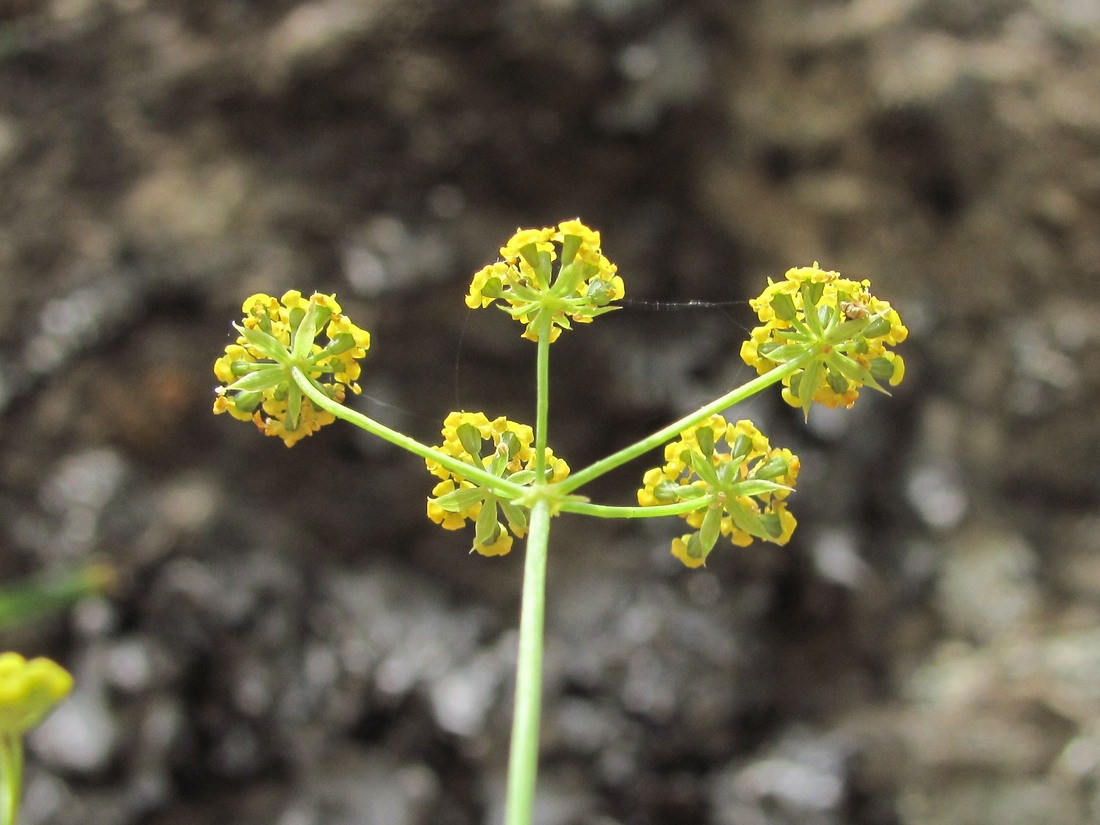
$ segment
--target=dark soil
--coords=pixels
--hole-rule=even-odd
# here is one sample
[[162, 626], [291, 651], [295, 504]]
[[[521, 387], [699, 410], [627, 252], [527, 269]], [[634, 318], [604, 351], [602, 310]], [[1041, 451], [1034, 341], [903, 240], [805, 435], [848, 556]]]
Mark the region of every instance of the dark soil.
[[[738, 411], [802, 457], [796, 538], [785, 548], [721, 549], [702, 571], [686, 571], [667, 554], [680, 523], [606, 524], [563, 516], [552, 533], [539, 825], [1079, 825], [1100, 821], [1100, 424], [1100, 6], [1035, 0], [755, 0], [266, 0], [0, 0], [0, 575], [7, 581], [105, 560], [121, 574], [117, 593], [4, 635], [4, 647], [55, 657], [76, 674], [76, 693], [31, 739], [23, 824], [492, 825], [501, 817], [522, 552], [498, 560], [467, 555], [469, 536], [441, 531], [422, 515], [431, 482], [420, 461], [339, 424], [290, 449], [210, 410], [216, 358], [244, 297], [254, 292], [335, 291], [350, 316], [374, 335], [359, 408], [432, 444], [452, 408], [533, 419], [533, 348], [501, 313], [465, 310], [467, 282], [515, 229], [579, 216], [600, 231], [634, 304], [567, 335], [554, 347], [551, 444], [578, 468], [751, 377], [736, 353], [753, 320], [744, 302], [787, 268], [812, 262], [873, 283], [910, 325], [907, 378], [892, 398], [865, 397], [853, 411], [815, 411], [808, 426], [772, 394]], [[643, 463], [588, 490], [599, 501], [628, 503]]]

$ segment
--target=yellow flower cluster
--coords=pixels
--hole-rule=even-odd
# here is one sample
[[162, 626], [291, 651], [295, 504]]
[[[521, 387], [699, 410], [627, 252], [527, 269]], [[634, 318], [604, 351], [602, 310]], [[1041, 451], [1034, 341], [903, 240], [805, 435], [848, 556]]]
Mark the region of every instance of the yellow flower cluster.
[[[510, 551], [514, 536], [522, 538], [527, 530], [526, 511], [518, 505], [502, 499], [434, 461], [426, 459], [427, 469], [440, 479], [427, 502], [427, 516], [449, 531], [462, 528], [468, 519], [475, 521], [476, 531], [472, 549], [486, 556], [504, 555]], [[489, 420], [483, 413], [453, 412], [446, 417], [442, 430], [443, 442], [436, 450], [521, 484], [530, 484], [535, 478], [534, 432], [530, 426], [513, 422], [504, 417]], [[545, 461], [549, 481], [559, 481], [569, 474], [569, 465], [546, 448]], [[503, 514], [507, 527], [498, 520], [498, 508]], [[490, 446], [489, 453], [482, 455], [486, 441]]]
[[[465, 303], [472, 309], [487, 307], [496, 300], [501, 302], [500, 308], [525, 325], [524, 339], [538, 340], [539, 321], [547, 312], [551, 318], [550, 341], [556, 340], [562, 329], [571, 329], [571, 322], [588, 323], [601, 314], [617, 309], [608, 304], [624, 297], [624, 285], [615, 265], [602, 254], [600, 234], [576, 219], [562, 222], [556, 227], [537, 229], [519, 229], [500, 250], [502, 260], [484, 267], [474, 275]], [[551, 264], [558, 262], [556, 276]]]
[[40, 723], [55, 706], [70, 693], [74, 682], [71, 675], [63, 668], [51, 660], [39, 657], [28, 661], [17, 652], [0, 652], [0, 734], [20, 736]]
[[680, 515], [696, 531], [672, 540], [672, 555], [691, 568], [701, 566], [721, 535], [727, 538], [736, 546], [747, 546], [755, 537], [781, 545], [788, 541], [796, 525], [796, 519], [787, 509], [786, 499], [795, 484], [800, 467], [799, 459], [790, 450], [772, 448], [767, 438], [748, 419], [729, 424], [722, 415], [714, 415], [700, 427], [682, 432], [678, 440], [665, 445], [665, 465], [646, 471], [637, 498], [641, 506], [653, 506], [698, 499], [699, 508]]
[[761, 296], [749, 302], [763, 324], [754, 328], [741, 349], [741, 358], [761, 374], [806, 352], [816, 352], [818, 357], [801, 370], [784, 379], [783, 397], [790, 405], [808, 410], [812, 401], [828, 407], [852, 407], [858, 396], [860, 387], [867, 385], [880, 390], [880, 379], [895, 387], [904, 377], [904, 361], [889, 349], [905, 340], [909, 332], [890, 303], [869, 294], [870, 282], [844, 279], [837, 272], [821, 270], [816, 262], [813, 266], [789, 269], [782, 281], [770, 283]]
[[[214, 373], [224, 386], [218, 387], [213, 413], [228, 413], [239, 420], [252, 421], [266, 435], [282, 438], [288, 447], [335, 420], [332, 414], [313, 405], [292, 380], [291, 367], [297, 366], [312, 380], [317, 388], [338, 402], [343, 402], [347, 388], [357, 394], [362, 391], [357, 383], [361, 370], [358, 362], [370, 347], [370, 335], [344, 316], [334, 295], [315, 294], [306, 299], [298, 290], [290, 290], [279, 299], [265, 294], [251, 295], [243, 304], [244, 317], [237, 340], [225, 348], [225, 354], [214, 363]], [[322, 344], [316, 339], [323, 330], [327, 340]]]

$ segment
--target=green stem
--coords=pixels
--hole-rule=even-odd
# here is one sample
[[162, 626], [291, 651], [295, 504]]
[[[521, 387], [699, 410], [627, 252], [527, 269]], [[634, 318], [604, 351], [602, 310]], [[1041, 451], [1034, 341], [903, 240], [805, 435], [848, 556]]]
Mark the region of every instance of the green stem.
[[397, 446], [421, 457], [431, 460], [469, 480], [477, 483], [508, 499], [512, 499], [526, 492], [528, 488], [494, 475], [485, 470], [427, 446], [417, 441], [333, 400], [316, 388], [299, 367], [291, 368], [291, 374], [298, 387], [316, 406]]
[[683, 431], [701, 423], [710, 416], [740, 402], [801, 369], [810, 361], [819, 356], [816, 352], [808, 352], [744, 384], [693, 412], [660, 429], [646, 438], [615, 453], [562, 480], [556, 485], [562, 494], [567, 494], [605, 473], [663, 444]]
[[550, 503], [541, 497], [532, 507], [526, 546], [517, 660], [514, 711], [507, 785], [505, 825], [531, 825], [538, 763], [540, 711], [541, 706], [543, 637], [545, 605], [545, 589], [550, 519]]
[[[531, 505], [525, 554], [512, 732], [507, 783], [505, 825], [531, 825], [537, 776], [541, 709], [542, 667], [547, 559], [552, 499], [540, 494]], [[552, 327], [552, 313], [543, 312], [538, 325], [536, 426], [535, 435], [536, 476], [533, 485], [535, 491], [546, 492], [546, 459], [549, 395], [549, 350]]]
[[563, 500], [558, 507], [563, 512], [570, 512], [602, 518], [648, 518], [678, 515], [700, 509], [708, 505], [708, 498], [702, 497], [664, 505], [646, 506], [626, 506], [604, 505], [570, 499]]
[[549, 374], [549, 351], [552, 328], [552, 315], [547, 311], [540, 315], [538, 329], [536, 377], [537, 381], [537, 392], [535, 438], [536, 483], [542, 483], [545, 479], [546, 460], [545, 455], [548, 438]]
[[18, 733], [5, 732], [0, 735], [0, 825], [15, 825], [19, 806], [22, 780], [23, 754], [22, 736]]

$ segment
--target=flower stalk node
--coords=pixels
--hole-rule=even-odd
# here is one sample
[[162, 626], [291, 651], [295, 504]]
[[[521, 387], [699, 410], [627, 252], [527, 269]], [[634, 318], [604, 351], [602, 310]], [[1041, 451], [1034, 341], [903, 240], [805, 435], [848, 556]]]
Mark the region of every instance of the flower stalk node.
[[[547, 448], [545, 454], [545, 477], [540, 484], [535, 484], [537, 478], [533, 429], [500, 416], [492, 421], [482, 412], [452, 412], [445, 420], [441, 433], [444, 442], [433, 449], [469, 464], [489, 471], [493, 476], [536, 489], [566, 477], [569, 471], [568, 464]], [[472, 550], [488, 557], [510, 553], [514, 537], [522, 538], [527, 532], [531, 503], [527, 495], [509, 496], [467, 479], [462, 473], [442, 466], [429, 457], [425, 465], [439, 480], [427, 502], [427, 516], [445, 529], [458, 530], [471, 520], [476, 524]]]

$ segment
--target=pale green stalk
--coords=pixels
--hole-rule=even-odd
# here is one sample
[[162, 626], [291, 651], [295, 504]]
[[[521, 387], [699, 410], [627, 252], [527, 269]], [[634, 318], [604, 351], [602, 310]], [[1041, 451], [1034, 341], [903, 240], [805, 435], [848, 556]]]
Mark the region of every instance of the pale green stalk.
[[22, 783], [23, 747], [21, 735], [10, 732], [3, 732], [0, 736], [0, 825], [16, 825]]
[[[819, 354], [815, 352], [808, 352], [755, 378], [693, 412], [660, 429], [649, 436], [607, 457], [568, 477], [555, 485], [560, 493], [564, 495], [636, 457], [664, 444], [685, 430], [700, 424], [712, 415], [720, 412], [742, 401], [801, 369]], [[567, 508], [576, 511], [573, 507]]]
[[560, 502], [559, 509], [563, 512], [570, 512], [602, 518], [652, 518], [679, 515], [697, 510], [706, 505], [708, 500], [704, 497], [700, 497], [663, 505], [645, 506], [630, 506], [602, 505], [580, 500], [566, 498]]
[[541, 709], [543, 637], [544, 627], [546, 570], [550, 521], [550, 501], [540, 497], [532, 506], [526, 545], [517, 660], [513, 723], [507, 783], [505, 825], [531, 825], [538, 764], [540, 713]]
[[[506, 796], [506, 825], [531, 825], [538, 766], [542, 682], [542, 664], [545, 600], [545, 587], [551, 507], [550, 498], [538, 495], [532, 503], [530, 521], [526, 540], [513, 719]], [[549, 395], [549, 350], [552, 327], [548, 311], [542, 315], [538, 326], [536, 423], [535, 434], [536, 476], [532, 487], [543, 492], [547, 490], [545, 453], [547, 442]]]
[[395, 445], [424, 458], [431, 460], [469, 480], [477, 483], [508, 498], [513, 498], [526, 492], [528, 488], [494, 475], [485, 470], [427, 446], [417, 441], [331, 399], [317, 388], [299, 367], [295, 366], [291, 368], [292, 377], [303, 393], [318, 407]]
[[546, 465], [545, 454], [548, 438], [549, 374], [549, 351], [552, 328], [552, 318], [550, 312], [544, 312], [540, 318], [538, 330], [536, 377], [537, 375], [537, 392], [535, 437], [536, 483], [544, 482]]

